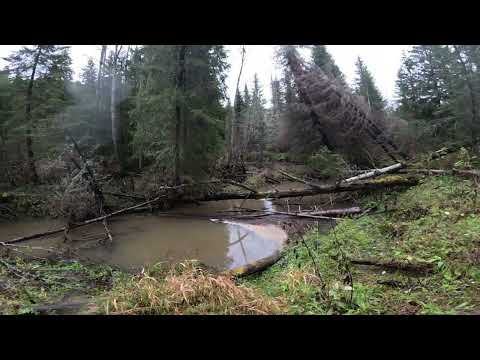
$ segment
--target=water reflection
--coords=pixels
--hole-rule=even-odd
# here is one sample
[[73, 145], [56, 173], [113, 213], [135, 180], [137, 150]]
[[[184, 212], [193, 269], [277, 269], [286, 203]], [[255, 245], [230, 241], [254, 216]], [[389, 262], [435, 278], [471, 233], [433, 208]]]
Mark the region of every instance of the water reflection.
[[230, 261], [228, 265], [229, 269], [237, 268], [262, 259], [271, 255], [280, 250], [287, 238], [287, 234], [277, 227], [272, 225], [256, 225], [236, 223], [230, 223], [226, 222], [229, 239], [229, 243], [227, 257]]

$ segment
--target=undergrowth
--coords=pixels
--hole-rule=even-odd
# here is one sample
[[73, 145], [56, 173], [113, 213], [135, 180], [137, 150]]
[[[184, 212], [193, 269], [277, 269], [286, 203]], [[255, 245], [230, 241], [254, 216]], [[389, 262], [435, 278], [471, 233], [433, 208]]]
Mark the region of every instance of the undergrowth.
[[100, 265], [85, 265], [77, 261], [26, 260], [20, 257], [2, 256], [0, 260], [0, 314], [36, 314], [35, 307], [39, 305], [45, 305], [62, 302], [71, 294], [79, 294], [91, 298], [94, 304], [94, 296], [100, 295], [110, 287], [113, 270], [109, 267]]
[[[327, 234], [321, 234], [312, 228], [305, 237], [305, 243], [299, 242], [288, 250], [282, 260], [262, 274], [252, 276], [242, 282], [265, 292], [270, 296], [285, 298], [289, 304], [289, 313], [310, 314], [449, 314], [479, 311], [480, 302], [480, 221], [474, 187], [471, 181], [449, 176], [428, 178], [421, 184], [402, 193], [376, 195], [363, 199], [364, 206], [376, 205], [379, 210], [375, 213], [358, 219], [345, 219]], [[380, 262], [427, 264], [433, 265], [433, 272], [429, 274], [408, 273], [379, 267], [354, 265], [345, 272], [345, 259], [374, 259]], [[339, 260], [339, 248], [345, 253], [345, 258]], [[353, 281], [346, 281], [351, 276]]]

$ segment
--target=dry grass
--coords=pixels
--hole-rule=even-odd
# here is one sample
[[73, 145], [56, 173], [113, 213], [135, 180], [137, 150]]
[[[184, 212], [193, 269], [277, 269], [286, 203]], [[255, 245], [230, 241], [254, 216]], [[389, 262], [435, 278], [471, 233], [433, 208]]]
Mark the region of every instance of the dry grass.
[[137, 275], [127, 280], [120, 280], [118, 285], [114, 289], [105, 306], [105, 313], [110, 314], [218, 314], [232, 315], [247, 314], [251, 315], [258, 314], [264, 315], [284, 313], [286, 307], [282, 301], [268, 298], [260, 292], [241, 285], [237, 285], [231, 276], [223, 275], [214, 275], [194, 261], [179, 264], [175, 267], [166, 271], [145, 273]]

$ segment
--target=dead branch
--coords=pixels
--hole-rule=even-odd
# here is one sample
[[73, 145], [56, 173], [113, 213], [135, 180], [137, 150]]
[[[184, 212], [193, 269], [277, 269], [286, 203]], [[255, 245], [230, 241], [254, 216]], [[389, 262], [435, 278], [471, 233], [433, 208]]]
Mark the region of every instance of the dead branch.
[[340, 218], [324, 216], [314, 215], [310, 215], [306, 213], [297, 213], [287, 212], [275, 211], [271, 211], [270, 214], [286, 215], [287, 216], [298, 217], [314, 219], [333, 220], [340, 220]]
[[332, 215], [341, 216], [357, 214], [362, 212], [362, 209], [359, 207], [350, 207], [352, 208], [333, 209], [318, 211], [308, 212], [303, 212], [301, 213], [306, 213], [312, 215], [327, 216]]
[[382, 268], [411, 272], [418, 273], [431, 273], [434, 268], [434, 264], [426, 263], [410, 262], [388, 261], [383, 261], [372, 259], [352, 259], [349, 261], [353, 264], [359, 265], [374, 266]]
[[318, 188], [322, 186], [322, 185], [309, 182], [300, 178], [294, 176], [285, 172], [286, 171], [279, 170], [280, 173], [285, 176], [291, 179], [292, 180], [303, 183], [308, 186], [315, 188]]
[[354, 191], [377, 190], [400, 186], [413, 186], [418, 184], [418, 179], [410, 177], [411, 178], [401, 178], [387, 179], [384, 181], [368, 181], [355, 183], [316, 185], [315, 188], [311, 188], [296, 190], [291, 189], [284, 191], [269, 191], [253, 193], [249, 192], [236, 193], [228, 192], [221, 192], [204, 195], [204, 197], [192, 199], [181, 199], [186, 202], [194, 200], [199, 201], [212, 201], [225, 200], [244, 199], [248, 197], [250, 199], [270, 199], [307, 196], [312, 196], [320, 194], [335, 193]]
[[[71, 224], [69, 229], [72, 229], [84, 226], [101, 221], [108, 218], [122, 214], [135, 209], [155, 202], [164, 197], [164, 194], [153, 199], [130, 207], [122, 209], [106, 215], [85, 221], [81, 223], [77, 224]], [[3, 243], [10, 244], [30, 240], [42, 237], [59, 233], [64, 232], [66, 228], [66, 226], [55, 230], [48, 231], [48, 232], [32, 234], [27, 236], [22, 237], [13, 239]]]
[[455, 175], [469, 177], [479, 178], [480, 176], [480, 171], [478, 170], [461, 170], [453, 169], [449, 170], [433, 169], [406, 169], [400, 172], [408, 174], [415, 173], [423, 174], [428, 175]]
[[107, 221], [105, 217], [102, 222], [106, 233], [108, 238], [110, 242], [111, 245], [113, 242], [113, 238], [111, 234], [110, 229], [108, 227]]

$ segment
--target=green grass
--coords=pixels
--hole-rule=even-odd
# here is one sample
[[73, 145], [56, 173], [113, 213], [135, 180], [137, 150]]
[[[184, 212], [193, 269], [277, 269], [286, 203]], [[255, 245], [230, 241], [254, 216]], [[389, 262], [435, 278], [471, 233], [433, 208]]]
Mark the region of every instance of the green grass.
[[[349, 314], [447, 314], [479, 310], [480, 303], [480, 219], [473, 185], [471, 181], [449, 176], [428, 178], [419, 185], [402, 193], [387, 195], [373, 195], [363, 199], [364, 206], [377, 204], [382, 212], [385, 208], [391, 210], [356, 219], [345, 219], [327, 234], [319, 234], [314, 228], [306, 234], [305, 241], [313, 254], [320, 276], [315, 276], [313, 262], [305, 246], [301, 242], [287, 250], [284, 259], [260, 275], [251, 276], [243, 280], [245, 284], [262, 290], [270, 296], [285, 298], [290, 308], [290, 313], [309, 314], [328, 314], [332, 313]], [[425, 276], [367, 266], [348, 265], [349, 258], [359, 259], [372, 258], [384, 261], [416, 262], [434, 264], [433, 274]], [[351, 301], [350, 286], [344, 280], [350, 271], [353, 278], [353, 296]], [[379, 281], [397, 285], [392, 286], [379, 283]], [[320, 282], [325, 288], [321, 290]]]

